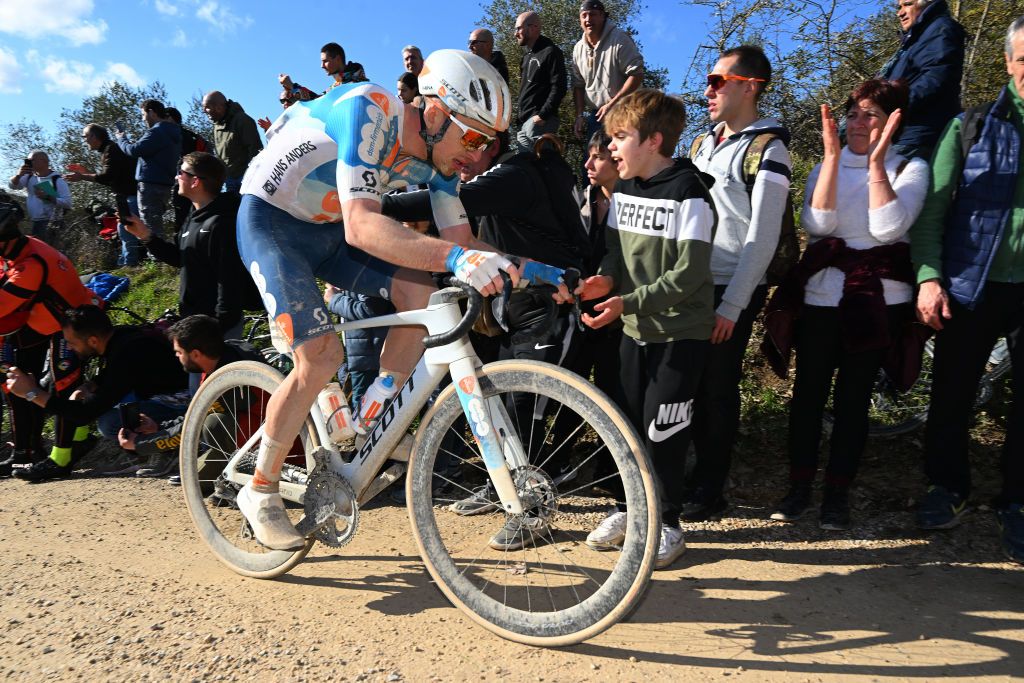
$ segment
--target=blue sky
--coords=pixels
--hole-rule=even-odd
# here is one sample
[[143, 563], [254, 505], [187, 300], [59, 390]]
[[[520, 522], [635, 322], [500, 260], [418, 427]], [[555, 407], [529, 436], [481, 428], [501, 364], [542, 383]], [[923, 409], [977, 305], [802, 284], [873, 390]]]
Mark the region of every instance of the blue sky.
[[[104, 81], [118, 80], [134, 86], [158, 80], [165, 84], [173, 103], [183, 109], [192, 93], [217, 89], [241, 103], [254, 118], [279, 113], [277, 74], [283, 72], [318, 91], [329, 83], [319, 67], [319, 46], [331, 40], [342, 44], [351, 60], [362, 62], [370, 79], [390, 88], [402, 70], [400, 48], [409, 42], [419, 45], [426, 54], [441, 47], [465, 47], [467, 37], [483, 14], [478, 0], [438, 0], [431, 11], [424, 11], [425, 0], [393, 0], [389, 2], [286, 0], [79, 0], [0, 0], [0, 124], [26, 119], [50, 128], [63, 108], [75, 108]], [[669, 68], [671, 89], [678, 89], [703, 31], [704, 13], [672, 0], [651, 0], [637, 24], [648, 63]], [[381, 15], [366, 8], [387, 8]]]

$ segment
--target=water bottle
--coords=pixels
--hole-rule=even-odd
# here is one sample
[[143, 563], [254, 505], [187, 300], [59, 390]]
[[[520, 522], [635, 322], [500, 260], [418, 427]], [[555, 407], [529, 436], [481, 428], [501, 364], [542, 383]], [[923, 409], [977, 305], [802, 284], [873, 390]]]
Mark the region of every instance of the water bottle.
[[371, 431], [379, 418], [386, 403], [398, 392], [392, 375], [383, 375], [376, 378], [374, 382], [366, 391], [362, 399], [358, 416], [355, 421], [354, 428], [359, 434], [366, 435]]
[[331, 382], [319, 393], [317, 401], [326, 423], [328, 435], [332, 443], [339, 445], [346, 443], [351, 443], [355, 436], [351, 411], [339, 383]]

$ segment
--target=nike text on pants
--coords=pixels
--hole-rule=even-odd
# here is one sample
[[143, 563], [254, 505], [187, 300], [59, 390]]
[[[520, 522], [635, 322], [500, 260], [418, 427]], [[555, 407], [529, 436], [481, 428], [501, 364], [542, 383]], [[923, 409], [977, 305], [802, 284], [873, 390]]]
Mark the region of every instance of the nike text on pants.
[[710, 345], [709, 340], [679, 340], [674, 342], [641, 344], [624, 335], [620, 344], [619, 404], [636, 428], [652, 461], [658, 481], [663, 523], [678, 526], [684, 494], [684, 471], [686, 454], [690, 445], [694, 399]]

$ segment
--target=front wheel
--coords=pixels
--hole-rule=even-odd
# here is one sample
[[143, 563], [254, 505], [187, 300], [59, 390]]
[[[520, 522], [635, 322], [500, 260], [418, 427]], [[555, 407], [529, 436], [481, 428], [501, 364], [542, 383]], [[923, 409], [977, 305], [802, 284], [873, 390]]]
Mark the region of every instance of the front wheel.
[[[283, 379], [280, 372], [266, 364], [252, 361], [243, 361], [228, 365], [210, 375], [203, 383], [191, 402], [182, 427], [179, 460], [182, 487], [189, 512], [202, 538], [220, 561], [239, 574], [256, 578], [274, 578], [287, 572], [303, 559], [313, 544], [312, 539], [299, 551], [280, 551], [268, 549], [258, 543], [234, 501], [238, 486], [222, 477], [223, 470], [235, 452], [247, 442], [265, 422], [267, 402]], [[282, 472], [282, 482], [305, 483], [305, 457], [320, 445], [311, 418], [307, 420], [293, 446]], [[259, 442], [257, 438], [236, 468], [240, 473], [253, 474]], [[303, 511], [299, 506], [286, 503], [293, 525], [301, 519]]]
[[[505, 638], [530, 645], [561, 646], [582, 642], [615, 624], [639, 603], [652, 571], [658, 537], [659, 511], [651, 465], [634, 431], [618, 408], [602, 393], [579, 376], [545, 362], [505, 361], [486, 365], [477, 376], [489, 414], [515, 431], [498, 439], [519, 439], [526, 457], [511, 469], [526, 515], [507, 515], [497, 505], [487, 508], [487, 493], [475, 496], [489, 480], [453, 385], [444, 389], [420, 424], [407, 479], [407, 499], [414, 535], [427, 568], [444, 595], [481, 625]], [[621, 550], [599, 551], [587, 546], [586, 539], [619, 500], [629, 506]]]

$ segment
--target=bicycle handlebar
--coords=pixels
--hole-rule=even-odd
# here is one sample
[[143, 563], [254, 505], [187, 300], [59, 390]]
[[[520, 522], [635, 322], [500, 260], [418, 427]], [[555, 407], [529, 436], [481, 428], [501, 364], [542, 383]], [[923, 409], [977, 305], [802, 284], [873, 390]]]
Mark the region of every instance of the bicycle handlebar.
[[428, 335], [423, 340], [425, 348], [431, 348], [448, 344], [467, 334], [481, 312], [484, 298], [473, 286], [458, 280], [453, 277], [448, 277], [445, 284], [459, 288], [468, 298], [467, 310], [457, 325], [449, 331], [434, 335]]

